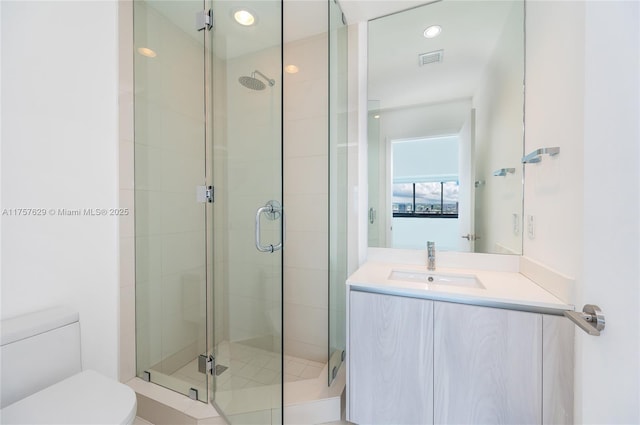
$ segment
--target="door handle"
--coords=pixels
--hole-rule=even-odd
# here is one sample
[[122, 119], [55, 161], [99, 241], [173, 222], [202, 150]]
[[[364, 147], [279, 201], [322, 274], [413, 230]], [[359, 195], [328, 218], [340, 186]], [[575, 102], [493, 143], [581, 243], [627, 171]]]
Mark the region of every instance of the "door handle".
[[284, 212], [281, 205], [277, 201], [271, 200], [264, 206], [257, 209], [255, 219], [255, 244], [258, 251], [263, 252], [268, 252], [272, 253], [283, 248], [283, 242], [282, 240], [276, 245], [271, 244], [263, 245], [261, 239], [261, 217], [264, 213], [268, 219], [272, 220], [283, 219], [282, 228], [282, 235], [284, 240]]
[[372, 206], [369, 210], [369, 220], [370, 224], [374, 224], [376, 216], [376, 212], [374, 208]]

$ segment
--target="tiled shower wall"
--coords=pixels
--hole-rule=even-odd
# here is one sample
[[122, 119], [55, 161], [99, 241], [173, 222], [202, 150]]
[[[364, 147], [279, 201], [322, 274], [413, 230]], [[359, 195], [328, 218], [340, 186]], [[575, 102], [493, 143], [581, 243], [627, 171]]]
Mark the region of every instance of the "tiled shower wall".
[[[281, 289], [280, 251], [272, 253], [259, 252], [255, 246], [255, 232], [254, 223], [256, 211], [270, 200], [279, 200], [281, 187], [280, 165], [281, 161], [281, 110], [280, 51], [279, 47], [226, 59], [226, 88], [227, 92], [226, 111], [226, 148], [215, 153], [226, 158], [225, 188], [220, 189], [230, 193], [223, 205], [213, 205], [227, 212], [226, 234], [228, 243], [223, 245], [226, 258], [226, 298], [229, 304], [227, 317], [228, 341], [243, 342], [270, 351], [280, 347], [279, 331], [281, 319]], [[238, 82], [238, 77], [250, 75], [256, 69], [275, 80], [275, 85], [259, 91], [246, 88]], [[276, 244], [280, 238], [280, 220], [270, 221], [263, 217], [261, 221], [263, 244]]]
[[285, 354], [323, 363], [327, 361], [328, 327], [328, 168], [328, 39], [326, 33], [286, 44], [284, 48], [284, 65], [297, 65], [299, 72], [292, 74], [285, 73], [284, 90], [284, 201], [287, 215], [284, 267]]
[[[328, 322], [328, 108], [327, 33], [284, 45], [284, 65], [295, 64], [300, 70], [295, 74], [284, 73], [284, 96], [283, 199], [286, 215], [286, 237], [284, 253], [284, 310], [285, 354], [323, 363], [327, 361]], [[227, 285], [225, 293], [231, 308], [225, 314], [227, 334], [224, 338], [233, 341], [245, 341], [269, 350], [269, 341], [263, 339], [279, 327], [279, 272], [273, 266], [272, 255], [258, 252], [251, 246], [243, 246], [241, 241], [253, 241], [253, 229], [244, 224], [251, 221], [256, 209], [274, 196], [273, 190], [280, 175], [269, 176], [280, 152], [278, 144], [271, 141], [280, 135], [279, 63], [276, 48], [226, 60], [226, 99], [226, 145], [214, 141], [214, 151], [225, 158], [225, 184], [236, 192], [227, 202], [228, 249], [224, 252]], [[255, 68], [276, 80], [276, 86], [260, 91], [253, 91], [241, 86], [237, 81], [239, 76], [249, 75]], [[276, 226], [262, 234], [265, 239], [278, 237]], [[216, 192], [222, 195], [226, 189], [222, 188]], [[271, 224], [263, 219], [263, 226]], [[255, 179], [256, 174], [265, 178]]]

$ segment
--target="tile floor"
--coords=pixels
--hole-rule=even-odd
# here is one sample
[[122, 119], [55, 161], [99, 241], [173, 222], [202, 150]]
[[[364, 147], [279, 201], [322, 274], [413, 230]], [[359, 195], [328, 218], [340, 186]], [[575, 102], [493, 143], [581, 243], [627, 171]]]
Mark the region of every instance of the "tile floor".
[[[276, 384], [280, 382], [281, 359], [279, 354], [239, 343], [223, 341], [218, 347], [217, 364], [229, 367], [217, 377], [218, 391], [225, 391]], [[285, 382], [294, 382], [302, 380], [318, 378], [323, 369], [325, 364], [305, 359], [284, 355]], [[185, 381], [194, 388], [206, 388], [205, 376], [198, 371], [198, 360], [195, 359], [172, 374], [172, 377]]]

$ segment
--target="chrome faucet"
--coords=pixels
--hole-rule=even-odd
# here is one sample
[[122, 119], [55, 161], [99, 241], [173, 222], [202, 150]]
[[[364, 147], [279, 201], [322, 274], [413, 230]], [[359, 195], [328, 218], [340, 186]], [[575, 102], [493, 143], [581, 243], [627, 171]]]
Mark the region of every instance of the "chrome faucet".
[[436, 255], [435, 242], [431, 241], [427, 241], [427, 268], [432, 271], [436, 269]]

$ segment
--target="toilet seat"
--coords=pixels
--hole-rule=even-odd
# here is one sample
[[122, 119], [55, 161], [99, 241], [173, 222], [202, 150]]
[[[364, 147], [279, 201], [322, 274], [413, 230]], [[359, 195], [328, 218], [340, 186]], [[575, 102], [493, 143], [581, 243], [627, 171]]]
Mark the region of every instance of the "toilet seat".
[[98, 424], [129, 425], [133, 423], [136, 415], [136, 397], [134, 391], [127, 386], [91, 370], [85, 370], [6, 407], [0, 411], [3, 424]]

